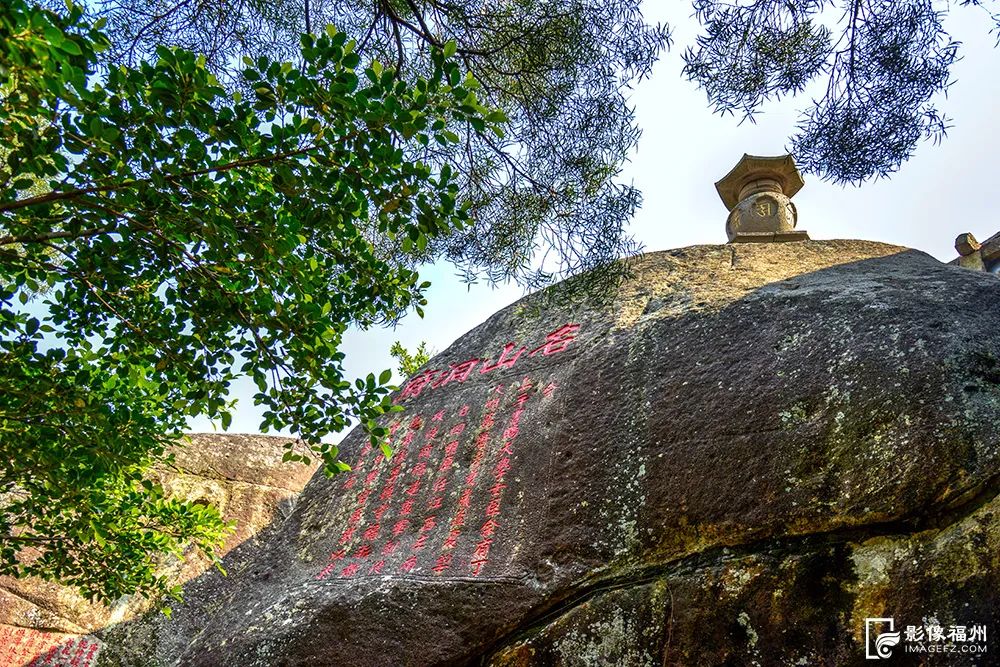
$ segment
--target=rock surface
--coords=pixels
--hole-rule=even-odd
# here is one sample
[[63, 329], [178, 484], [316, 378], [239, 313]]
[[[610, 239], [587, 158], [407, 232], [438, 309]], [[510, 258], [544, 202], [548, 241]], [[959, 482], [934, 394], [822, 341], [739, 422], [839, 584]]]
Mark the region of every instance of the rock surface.
[[187, 588], [188, 602], [169, 625], [143, 618], [108, 630], [100, 662], [109, 665], [300, 666], [383, 665], [866, 665], [865, 618], [894, 618], [896, 626], [987, 627], [986, 654], [904, 654], [904, 645], [890, 647], [896, 664], [991, 664], [1000, 612], [1000, 283], [994, 277], [945, 265], [918, 251], [863, 241], [811, 241], [771, 245], [701, 246], [650, 254], [635, 262], [635, 276], [609, 305], [553, 306], [538, 296], [524, 299], [487, 320], [430, 362], [428, 372], [412, 380], [399, 397], [407, 412], [391, 426], [397, 454], [388, 462], [366, 448], [361, 433], [350, 434], [341, 448], [355, 465], [353, 475], [311, 480], [290, 516], [257, 542], [234, 550], [226, 580], [209, 571]]
[[[237, 528], [223, 546], [222, 553], [227, 553], [273, 523], [276, 517], [291, 511], [292, 501], [309, 480], [317, 466], [283, 465], [281, 459], [287, 439], [264, 436], [195, 434], [173, 450], [176, 469], [158, 471], [157, 475], [168, 493], [196, 501], [202, 499], [218, 508], [226, 519], [237, 522]], [[0, 576], [0, 667], [18, 667], [37, 657], [40, 664], [87, 665], [99, 655], [103, 644], [92, 634], [108, 625], [136, 618], [149, 610], [149, 601], [123, 599], [111, 608], [91, 603], [71, 589], [37, 579], [20, 580]], [[208, 559], [191, 554], [180, 566], [172, 566], [172, 576], [177, 583], [190, 581], [203, 574], [210, 566]], [[46, 656], [53, 648], [56, 652], [47, 663]]]
[[[190, 665], [661, 664], [862, 664], [865, 617], [895, 616], [900, 624], [997, 625], [1000, 526], [994, 511], [1000, 448], [1000, 282], [942, 265], [922, 253], [876, 243], [833, 241], [757, 246], [696, 247], [644, 256], [635, 267], [636, 276], [608, 308], [552, 308], [531, 297], [493, 316], [430, 363], [445, 372], [416, 378], [402, 394], [407, 411], [392, 436], [399, 453], [388, 463], [364, 449], [360, 435], [349, 436], [343, 449], [358, 463], [349, 478], [312, 480], [291, 516], [258, 547], [242, 550], [245, 566], [226, 580], [208, 574], [166, 641], [158, 635], [146, 655]], [[142, 623], [115, 630], [136, 642]]]

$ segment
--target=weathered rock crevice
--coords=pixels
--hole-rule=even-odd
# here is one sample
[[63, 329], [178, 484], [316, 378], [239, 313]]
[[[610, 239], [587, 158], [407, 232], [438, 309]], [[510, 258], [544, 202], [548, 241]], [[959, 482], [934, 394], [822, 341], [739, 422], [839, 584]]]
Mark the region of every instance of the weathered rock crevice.
[[63, 615], [58, 605], [40, 595], [28, 595], [21, 591], [14, 590], [0, 583], [0, 590], [5, 594], [46, 611], [50, 615], [59, 619], [64, 625], [59, 626], [51, 625], [41, 622], [26, 620], [3, 623], [10, 627], [27, 629], [45, 632], [60, 632], [64, 633], [68, 630], [81, 634], [86, 634], [88, 629], [78, 625], [71, 619]]

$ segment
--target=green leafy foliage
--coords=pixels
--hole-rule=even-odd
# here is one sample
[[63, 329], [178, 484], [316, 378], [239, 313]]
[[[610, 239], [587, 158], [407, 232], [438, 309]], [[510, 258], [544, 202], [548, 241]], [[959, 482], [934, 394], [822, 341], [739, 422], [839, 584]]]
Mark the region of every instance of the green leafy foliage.
[[403, 377], [410, 377], [416, 375], [420, 368], [429, 361], [431, 355], [428, 350], [426, 341], [421, 341], [415, 350], [411, 353], [403, 346], [401, 342], [395, 341], [390, 349], [390, 354], [397, 360], [399, 374]]
[[[151, 464], [170, 464], [167, 449], [194, 415], [230, 422], [228, 391], [233, 379], [246, 374], [257, 384], [256, 402], [265, 407], [262, 429], [290, 429], [322, 459], [329, 474], [347, 467], [324, 438], [358, 420], [376, 441], [385, 434], [375, 422], [393, 407], [386, 374], [349, 382], [343, 375], [341, 339], [348, 327], [392, 321], [425, 302], [417, 273], [378, 248], [382, 238], [419, 248], [468, 224], [451, 169], [405, 158], [410, 146], [451, 145], [453, 125], [475, 123], [491, 134], [499, 130], [494, 111], [476, 100], [475, 85], [439, 48], [433, 52], [425, 75], [405, 83], [373, 62], [362, 71], [353, 40], [334, 29], [301, 38], [300, 66], [259, 57], [245, 61], [241, 77], [249, 94], [231, 95], [205, 67], [205, 59], [180, 49], [157, 47], [155, 59], [96, 73], [97, 54], [110, 42], [76, 4], [57, 14], [14, 0], [0, 7], [0, 264], [0, 573], [39, 576], [74, 585], [91, 597], [109, 601], [127, 593], [160, 594], [168, 591], [156, 564], [191, 543], [211, 556], [228, 529], [216, 510], [167, 496], [148, 476]], [[304, 459], [289, 448], [286, 460]]]
[[[234, 52], [254, 59], [262, 54], [292, 58], [298, 33], [331, 22], [358, 38], [357, 53], [362, 63], [377, 62], [394, 66], [373, 74], [412, 82], [429, 73], [436, 48], [458, 58], [470, 76], [458, 76], [449, 82], [475, 95], [471, 98], [503, 110], [450, 127], [444, 141], [412, 146], [411, 159], [453, 166], [462, 205], [469, 206], [469, 225], [451, 235], [403, 249], [390, 238], [380, 246], [389, 251], [418, 252], [421, 259], [444, 258], [455, 263], [465, 280], [496, 283], [512, 279], [533, 288], [583, 272], [587, 279], [572, 284], [582, 292], [611, 287], [622, 275], [623, 264], [612, 261], [639, 250], [626, 228], [642, 198], [637, 190], [617, 177], [638, 140], [639, 130], [626, 96], [629, 86], [646, 76], [670, 37], [667, 28], [644, 21], [639, 0], [522, 0], [490, 3], [479, 0], [398, 0], [370, 2], [343, 0], [244, 0], [236, 11], [229, 0], [182, 2], [158, 0], [94, 0], [96, 12], [107, 17], [116, 43], [106, 56], [109, 63], [130, 63], [162, 44], [183, 45], [208, 54], [208, 67], [229, 87], [242, 88], [231, 65]], [[503, 123], [504, 133], [487, 130], [492, 122]]]

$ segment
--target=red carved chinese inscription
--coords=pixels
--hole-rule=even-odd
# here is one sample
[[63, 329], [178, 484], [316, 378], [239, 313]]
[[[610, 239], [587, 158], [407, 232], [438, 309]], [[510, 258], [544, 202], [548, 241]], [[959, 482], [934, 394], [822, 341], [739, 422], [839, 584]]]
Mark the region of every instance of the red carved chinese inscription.
[[466, 380], [480, 360], [478, 359], [471, 359], [457, 364], [452, 364], [447, 373], [443, 372], [439, 378], [431, 386], [436, 389], [453, 381], [462, 382]]
[[509, 418], [501, 435], [501, 445], [496, 453], [497, 461], [492, 470], [493, 483], [489, 489], [490, 498], [484, 511], [485, 519], [480, 528], [480, 539], [469, 561], [470, 569], [475, 576], [479, 576], [489, 561], [489, 553], [495, 536], [501, 525], [499, 518], [502, 512], [502, 499], [507, 486], [505, 479], [511, 468], [511, 458], [513, 454], [513, 443], [519, 432], [520, 421], [533, 385], [526, 377], [518, 388], [518, 394], [515, 400], [516, 408]]
[[489, 360], [485, 361], [483, 365], [480, 369], [480, 373], [484, 374], [493, 370], [500, 368], [506, 369], [511, 367], [516, 363], [518, 359], [527, 349], [523, 346], [512, 355], [516, 345], [515, 343], [508, 343], [505, 346], [498, 361], [493, 364], [488, 364]]
[[438, 557], [432, 569], [437, 574], [442, 574], [450, 567], [453, 556], [452, 552], [445, 552]]
[[434, 377], [441, 372], [437, 370], [426, 370], [413, 378], [405, 385], [401, 393], [400, 398], [416, 397], [430, 384]]
[[15, 667], [41, 667], [45, 665], [68, 665], [72, 667], [90, 667], [95, 664], [98, 655], [103, 645], [97, 639], [9, 626], [0, 626], [0, 665]]
[[[457, 363], [450, 363], [448, 369], [428, 369], [408, 381], [396, 400], [419, 397], [426, 388], [436, 389], [445, 386], [453, 382], [465, 382], [476, 367], [479, 366], [479, 374], [486, 374], [495, 370], [513, 368], [528, 349], [524, 346], [520, 346], [515, 342], [507, 342], [495, 363], [489, 359], [473, 358]], [[581, 326], [576, 323], [567, 323], [545, 335], [543, 344], [531, 350], [526, 356], [532, 357], [540, 353], [544, 356], [550, 356], [565, 351], [576, 338]], [[435, 420], [443, 420], [443, 410], [434, 415]], [[552, 390], [547, 390], [545, 395], [549, 396]], [[460, 416], [464, 416], [466, 412], [460, 412]]]
[[543, 345], [531, 351], [528, 356], [533, 356], [540, 351], [544, 357], [564, 351], [575, 338], [576, 334], [580, 328], [580, 324], [567, 324], [546, 335], [545, 342]]
[[[393, 466], [383, 482], [380, 492], [375, 496], [375, 487], [386, 459], [377, 459], [381, 466], [377, 465], [365, 475], [362, 488], [355, 498], [356, 506], [350, 514], [345, 527], [340, 535], [338, 543], [345, 546], [331, 555], [328, 564], [317, 574], [317, 579], [324, 579], [334, 572], [338, 561], [348, 558], [356, 560], [341, 569], [341, 576], [352, 576], [361, 570], [361, 566], [357, 561], [366, 559], [375, 552], [373, 544], [381, 537], [382, 519], [392, 508], [392, 499], [408, 448], [416, 437], [418, 429], [423, 425], [423, 418], [418, 414], [410, 420], [406, 433], [399, 445], [395, 454]], [[362, 522], [369, 500], [376, 496], [381, 503], [372, 511], [373, 523], [364, 526]], [[352, 554], [349, 545], [360, 532], [362, 542]], [[394, 434], [399, 428], [398, 420], [389, 430]], [[370, 450], [370, 446], [366, 443], [365, 447]]]
[[478, 576], [488, 561], [488, 556], [492, 542], [492, 538], [485, 538], [477, 544], [470, 560], [470, 566], [473, 574]]
[[[552, 396], [556, 385], [525, 377], [519, 383], [500, 383], [488, 390], [478, 422], [467, 421], [474, 408], [464, 403], [449, 415], [440, 410], [394, 422], [390, 430], [402, 439], [389, 463], [374, 455], [375, 464], [354, 471], [353, 507], [347, 512], [337, 548], [316, 578], [412, 574], [445, 576], [458, 570], [478, 576], [491, 571], [490, 562], [498, 558], [497, 539], [513, 525], [503, 514], [515, 510], [505, 498], [516, 456], [515, 442], [523, 430], [522, 418], [532, 396]], [[520, 358], [541, 352], [543, 356], [560, 353], [574, 340], [580, 325], [570, 324], [548, 334], [544, 344], [526, 355], [526, 349], [509, 343], [496, 363], [484, 362], [488, 370], [512, 367]], [[453, 382], [464, 382], [481, 362], [476, 359], [452, 365], [446, 373], [431, 371], [414, 378], [409, 396]]]

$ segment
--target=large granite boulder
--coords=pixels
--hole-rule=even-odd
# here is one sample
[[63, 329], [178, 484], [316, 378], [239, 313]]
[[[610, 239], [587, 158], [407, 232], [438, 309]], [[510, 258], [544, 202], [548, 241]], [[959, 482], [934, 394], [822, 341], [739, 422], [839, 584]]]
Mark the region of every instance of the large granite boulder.
[[355, 470], [336, 479], [314, 476], [290, 515], [257, 544], [238, 549], [242, 564], [225, 579], [210, 572], [200, 578], [173, 625], [155, 634], [141, 621], [120, 624], [106, 634], [105, 664], [237, 666], [446, 665], [864, 665], [867, 651], [888, 652], [898, 664], [989, 664], [1000, 619], [1000, 284], [995, 277], [941, 264], [924, 253], [870, 241], [811, 241], [794, 243], [702, 246], [649, 254], [635, 261], [633, 277], [610, 304], [554, 305], [538, 294], [496, 314], [431, 361], [398, 396], [406, 411], [390, 424], [396, 455], [387, 462], [355, 432], [341, 446]]
[[[155, 471], [167, 494], [215, 505], [227, 520], [236, 521], [237, 527], [220, 550], [224, 554], [255, 537], [284, 513], [289, 513], [295, 498], [315, 471], [316, 466], [288, 465], [281, 462], [287, 438], [239, 435], [193, 434], [171, 449], [176, 461], [174, 467]], [[101, 640], [93, 634], [109, 625], [140, 617], [154, 606], [150, 600], [124, 598], [111, 607], [93, 603], [69, 588], [34, 578], [21, 580], [0, 576], [0, 667], [20, 667], [26, 664], [88, 666], [97, 659], [103, 648]], [[189, 553], [185, 560], [164, 565], [174, 583], [191, 582], [210, 568], [211, 562], [201, 554]]]

